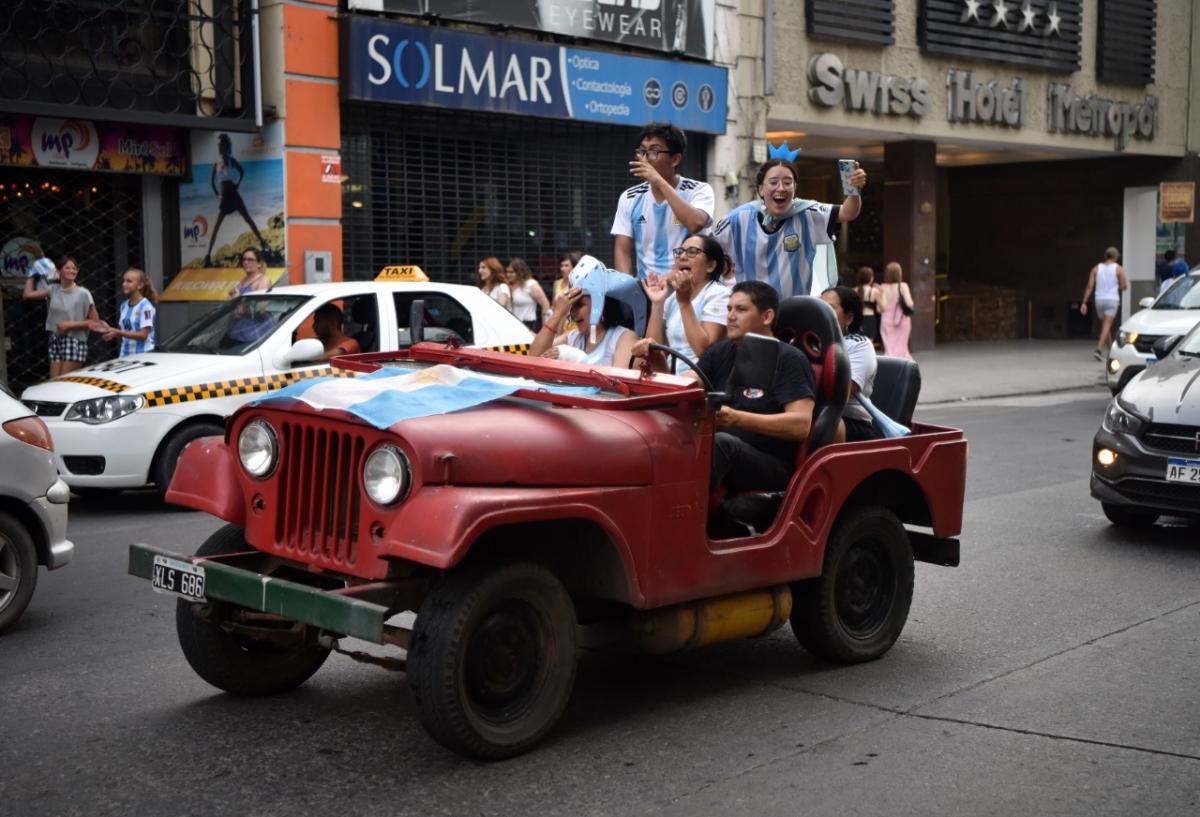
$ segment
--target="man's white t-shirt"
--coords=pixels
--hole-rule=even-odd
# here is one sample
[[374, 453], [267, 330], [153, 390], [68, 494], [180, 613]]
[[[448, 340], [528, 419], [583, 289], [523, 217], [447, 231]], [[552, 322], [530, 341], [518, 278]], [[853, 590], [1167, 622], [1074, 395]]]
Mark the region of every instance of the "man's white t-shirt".
[[[850, 377], [853, 383], [857, 385], [861, 394], [869, 398], [872, 393], [874, 380], [878, 365], [877, 358], [872, 341], [863, 334], [853, 333], [844, 336], [843, 341], [850, 368]], [[851, 398], [847, 402], [842, 415], [866, 422], [872, 422], [871, 416], [859, 402]]]
[[[655, 201], [649, 183], [644, 182], [626, 190], [620, 197], [611, 232], [613, 236], [626, 236], [633, 239], [635, 270], [638, 278], [645, 279], [650, 271], [664, 276], [672, 270], [674, 261], [671, 251], [680, 246], [688, 234], [688, 230], [677, 217], [666, 200], [661, 203]], [[714, 192], [708, 183], [679, 176], [675, 189], [686, 203], [706, 213], [711, 224], [715, 205]]]

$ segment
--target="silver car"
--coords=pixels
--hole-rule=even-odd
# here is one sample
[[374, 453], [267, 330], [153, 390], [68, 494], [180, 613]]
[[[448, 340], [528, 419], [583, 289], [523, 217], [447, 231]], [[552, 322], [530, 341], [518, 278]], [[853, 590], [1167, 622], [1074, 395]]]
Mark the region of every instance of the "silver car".
[[0, 634], [22, 615], [32, 597], [38, 577], [38, 564], [50, 569], [62, 567], [70, 561], [75, 546], [66, 537], [69, 488], [58, 476], [53, 457], [53, 443], [47, 426], [0, 385], [0, 485]]

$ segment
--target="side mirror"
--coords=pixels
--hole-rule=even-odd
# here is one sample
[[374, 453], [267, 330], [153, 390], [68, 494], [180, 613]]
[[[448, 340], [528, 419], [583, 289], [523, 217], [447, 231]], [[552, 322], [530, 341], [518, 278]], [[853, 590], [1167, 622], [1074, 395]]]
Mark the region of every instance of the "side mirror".
[[1172, 335], [1160, 338], [1152, 344], [1152, 350], [1157, 359], [1161, 360], [1167, 357], [1175, 347], [1182, 340], [1182, 335]]
[[1138, 304], [1140, 308], [1150, 308], [1153, 304], [1156, 299], [1152, 296], [1148, 296], [1139, 300]]
[[283, 369], [299, 363], [318, 361], [324, 355], [324, 344], [316, 338], [306, 338], [297, 341], [284, 353], [278, 356], [275, 362], [277, 367]]
[[411, 344], [416, 344], [424, 341], [425, 329], [424, 324], [425, 308], [423, 300], [417, 299], [412, 302], [410, 306], [409, 337]]
[[773, 382], [782, 343], [775, 338], [751, 333], [747, 333], [737, 345], [730, 386], [733, 390], [751, 388], [769, 392]]

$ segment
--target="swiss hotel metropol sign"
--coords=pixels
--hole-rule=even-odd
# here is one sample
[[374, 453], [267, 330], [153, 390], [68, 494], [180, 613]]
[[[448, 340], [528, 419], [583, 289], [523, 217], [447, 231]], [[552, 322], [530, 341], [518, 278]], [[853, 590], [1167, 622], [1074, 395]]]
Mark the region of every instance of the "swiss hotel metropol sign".
[[[1038, 66], [1053, 72], [1069, 73], [1079, 70], [1079, 0], [994, 0], [924, 0], [919, 30], [923, 51]], [[891, 75], [846, 66], [835, 53], [818, 53], [810, 58], [807, 71], [810, 102], [821, 107], [838, 107], [875, 116], [921, 119], [929, 112], [930, 84], [925, 78]], [[1111, 138], [1117, 150], [1123, 150], [1132, 139], [1151, 140], [1158, 133], [1158, 98], [1149, 94], [1139, 103], [1115, 101], [1092, 94], [1077, 95], [1068, 83], [1053, 82], [1048, 84], [1045, 131]], [[951, 68], [946, 72], [946, 115], [949, 122], [973, 123], [1018, 129], [1027, 125], [1027, 84], [1022, 78], [980, 80], [974, 71]]]

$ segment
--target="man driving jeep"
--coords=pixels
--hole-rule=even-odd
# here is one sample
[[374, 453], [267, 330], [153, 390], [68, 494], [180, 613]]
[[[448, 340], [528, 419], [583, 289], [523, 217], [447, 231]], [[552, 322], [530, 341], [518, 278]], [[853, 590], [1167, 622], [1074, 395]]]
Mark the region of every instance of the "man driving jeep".
[[[791, 478], [800, 444], [807, 438], [812, 420], [815, 390], [812, 368], [804, 355], [790, 345], [779, 342], [777, 362], [768, 388], [739, 387], [716, 412], [711, 488], [725, 487], [729, 492], [784, 490]], [[765, 282], [749, 281], [734, 285], [727, 310], [727, 337], [709, 348], [696, 363], [717, 391], [727, 391], [732, 378], [738, 346], [748, 333], [773, 337], [772, 328], [780, 301], [775, 290]], [[632, 357], [648, 357], [655, 371], [668, 371], [665, 355], [649, 349], [650, 340], [640, 341], [633, 347]], [[700, 380], [690, 369], [685, 375]]]

